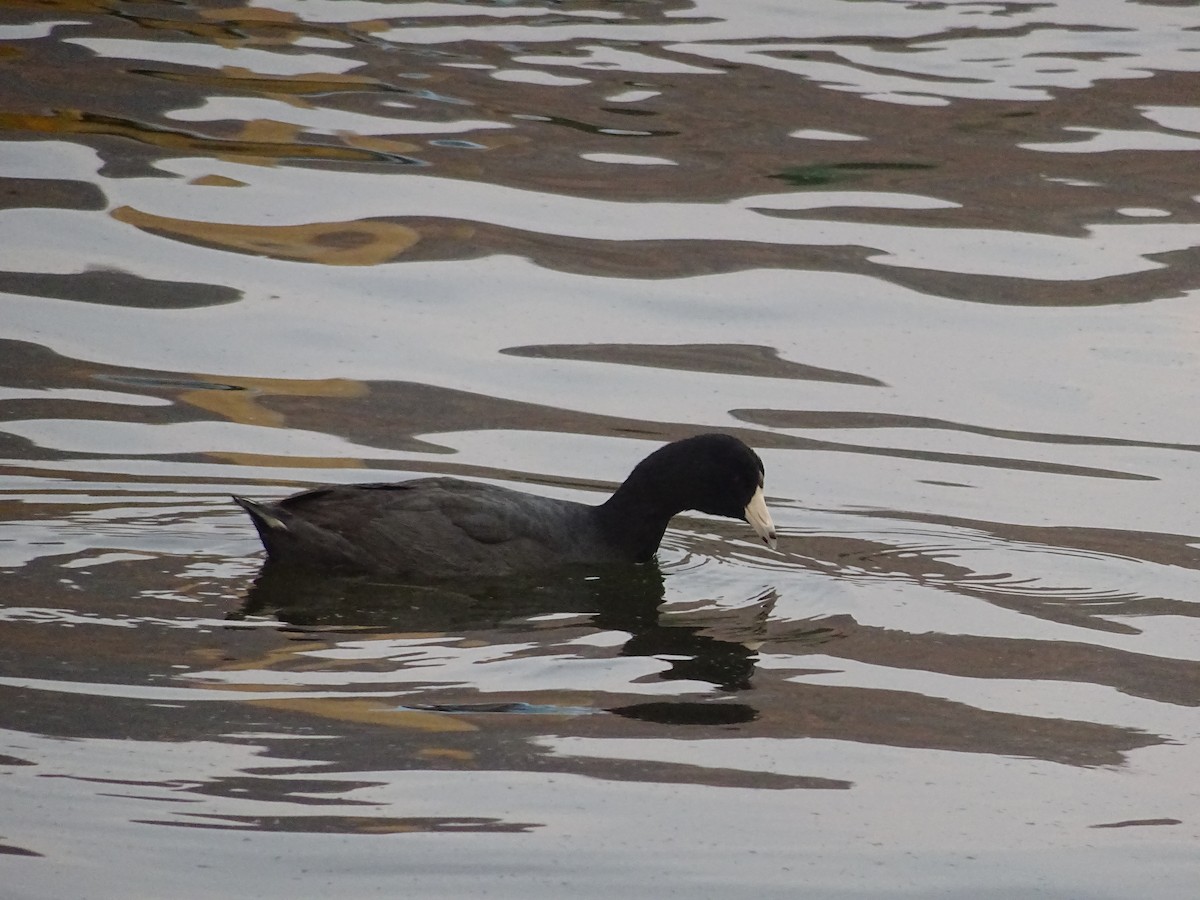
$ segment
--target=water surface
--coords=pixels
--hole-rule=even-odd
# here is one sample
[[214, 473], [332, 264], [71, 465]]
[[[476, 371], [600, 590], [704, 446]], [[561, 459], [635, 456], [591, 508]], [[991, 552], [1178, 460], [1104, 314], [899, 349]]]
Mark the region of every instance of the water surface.
[[[7, 896], [32, 898], [377, 896], [558, 898], [563, 896], [1192, 898], [1200, 873], [1200, 703], [1194, 385], [1198, 382], [1200, 26], [1193, 4], [1082, 0], [1041, 3], [527, 3], [269, 0], [253, 5], [115, 2], [7, 5], [0, 13], [0, 765]], [[594, 503], [660, 443], [707, 429], [737, 434], [760, 451], [781, 543], [773, 554], [741, 523], [679, 516], [654, 568], [425, 590], [256, 580], [262, 551], [229, 493], [275, 498], [312, 483], [451, 474]]]

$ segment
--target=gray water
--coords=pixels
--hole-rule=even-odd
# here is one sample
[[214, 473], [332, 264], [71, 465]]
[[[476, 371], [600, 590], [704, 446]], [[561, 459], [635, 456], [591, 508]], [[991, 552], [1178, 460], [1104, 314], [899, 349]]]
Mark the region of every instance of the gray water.
[[[1193, 898], [1200, 879], [1200, 660], [1196, 386], [1200, 288], [1200, 17], [1193, 2], [468, 3], [265, 0], [257, 6], [111, 1], [0, 7], [0, 843], [5, 898], [750, 897]], [[737, 434], [760, 451], [781, 544], [773, 554], [741, 523], [682, 515], [667, 534], [657, 571], [538, 578], [454, 593], [255, 583], [262, 549], [230, 492], [272, 499], [313, 483], [452, 474], [595, 503], [662, 442], [709, 429]]]

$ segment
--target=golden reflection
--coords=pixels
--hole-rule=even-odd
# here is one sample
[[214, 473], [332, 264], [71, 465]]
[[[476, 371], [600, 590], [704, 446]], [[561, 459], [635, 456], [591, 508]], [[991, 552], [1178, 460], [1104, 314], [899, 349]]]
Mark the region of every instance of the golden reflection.
[[258, 7], [198, 9], [199, 19], [162, 18], [158, 16], [129, 13], [127, 17], [143, 29], [169, 31], [202, 39], [223, 47], [257, 47], [290, 46], [307, 37], [316, 37], [343, 43], [353, 39], [355, 33], [371, 33], [386, 30], [390, 24], [380, 20], [370, 20], [354, 23], [342, 23], [326, 24], [304, 21], [293, 13], [271, 8]]
[[247, 183], [239, 180], [220, 175], [210, 174], [191, 179], [188, 183], [192, 185], [201, 186], [232, 187], [246, 187]]
[[270, 119], [253, 119], [241, 123], [236, 136], [239, 141], [257, 144], [274, 144], [295, 143], [306, 130], [294, 124]]
[[[328, 650], [333, 646], [329, 641], [304, 641], [303, 647], [293, 640], [283, 646], [267, 649], [259, 656], [248, 660], [240, 661], [225, 660], [219, 668], [223, 671], [244, 671], [271, 670], [281, 663], [289, 664], [286, 668], [291, 671], [322, 671], [337, 667], [326, 661], [322, 661], [312, 654], [317, 651]], [[295, 687], [286, 685], [255, 685], [255, 690], [275, 690], [292, 691]], [[215, 685], [218, 689], [233, 686]], [[301, 664], [297, 665], [297, 659]]]
[[[363, 383], [347, 379], [298, 380], [288, 379], [221, 377], [222, 387], [187, 390], [177, 395], [180, 402], [214, 413], [231, 422], [250, 425], [281, 428], [288, 425], [286, 415], [260, 406], [259, 399], [264, 396], [282, 396], [356, 398], [369, 394], [369, 388]], [[361, 468], [361, 460], [344, 457], [306, 457], [224, 451], [209, 451], [208, 455], [240, 465], [257, 466], [285, 466], [291, 468]]]
[[460, 763], [466, 763], [475, 761], [477, 755], [469, 751], [447, 748], [426, 748], [417, 752], [417, 756], [422, 759], [433, 760], [447, 760]]
[[[334, 720], [384, 726], [429, 733], [473, 732], [479, 729], [462, 717], [430, 710], [403, 708], [395, 699], [356, 696], [261, 698], [247, 701], [250, 705]], [[312, 652], [332, 647], [327, 641], [289, 641], [286, 645], [268, 649], [250, 659], [232, 661], [222, 657], [217, 669], [227, 672], [238, 671], [251, 673], [258, 671], [301, 673], [342, 672], [348, 667], [345, 660], [319, 658]], [[290, 693], [310, 685], [280, 683], [256, 684], [251, 681], [232, 684], [204, 682], [205, 688], [218, 690]], [[425, 748], [424, 754], [468, 762], [473, 755], [444, 748]], [[354, 669], [357, 661], [351, 661], [350, 668]]]
[[111, 211], [112, 218], [147, 232], [205, 246], [276, 259], [318, 263], [326, 265], [365, 266], [390, 262], [419, 242], [422, 236], [417, 229], [391, 222], [364, 220], [348, 222], [314, 223], [284, 226], [266, 226], [203, 222], [159, 216], [124, 206]]
[[325, 94], [370, 91], [394, 91], [390, 87], [370, 77], [348, 74], [322, 73], [318, 75], [309, 74], [289, 75], [266, 75], [254, 72], [244, 67], [226, 66], [221, 68], [219, 76], [207, 71], [188, 73], [161, 71], [148, 71], [144, 73], [160, 79], [183, 82], [194, 85], [211, 87], [223, 91], [236, 91], [267, 96]]
[[295, 131], [283, 136], [281, 129], [261, 129], [272, 134], [269, 139], [227, 139], [201, 136], [115, 117], [95, 114], [75, 109], [60, 109], [46, 115], [0, 112], [0, 131], [25, 131], [58, 135], [102, 135], [123, 137], [166, 150], [183, 151], [190, 155], [207, 155], [246, 162], [248, 158], [269, 161], [280, 159], [302, 159], [347, 162], [367, 162], [381, 160], [380, 152], [347, 147], [295, 142]]
[[[290, 44], [303, 37], [318, 36], [332, 40], [345, 41], [353, 36], [345, 32], [375, 33], [394, 28], [394, 23], [379, 19], [326, 25], [302, 20], [294, 13], [271, 8], [257, 7], [226, 8], [198, 10], [201, 18], [218, 23], [241, 38], [240, 43], [246, 43], [245, 33], [253, 29], [279, 35], [275, 42]], [[261, 40], [254, 40], [255, 45], [265, 43]]]
[[[433, 711], [403, 708], [392, 698], [376, 698], [356, 696], [336, 697], [263, 698], [246, 701], [251, 705], [341, 721], [378, 725], [430, 733], [476, 731], [476, 727], [461, 717]], [[328, 641], [290, 641], [284, 646], [267, 649], [251, 658], [237, 661], [222, 659], [217, 669], [226, 672], [238, 671], [252, 673], [256, 671], [310, 673], [346, 671], [346, 660], [319, 658], [312, 653], [332, 646]], [[300, 688], [309, 689], [311, 685], [282, 683], [256, 684], [251, 681], [232, 684], [203, 682], [206, 688], [218, 690], [290, 693]]]
[[371, 135], [361, 135], [346, 131], [337, 131], [337, 135], [346, 146], [387, 154], [404, 154], [414, 152], [420, 148], [413, 143], [390, 138]]
[[321, 698], [269, 699], [248, 701], [251, 705], [315, 716], [322, 718], [361, 724], [379, 725], [429, 733], [466, 732], [478, 731], [477, 727], [461, 717], [428, 711], [398, 708], [380, 700], [354, 697], [344, 698]]
[[297, 16], [293, 13], [266, 7], [245, 7], [235, 8], [202, 9], [198, 11], [201, 18], [216, 21], [235, 23], [269, 24], [273, 25], [288, 24], [295, 24], [299, 22]]
[[[348, 379], [297, 380], [291, 379], [246, 378], [221, 376], [221, 388], [199, 388], [181, 392], [177, 397], [180, 402], [214, 413], [231, 422], [264, 427], [288, 427], [286, 415], [260, 406], [259, 399], [264, 396], [279, 396], [357, 398], [369, 393], [368, 385]], [[361, 460], [344, 457], [319, 457], [285, 456], [227, 451], [209, 451], [208, 455], [240, 465], [257, 466], [285, 466], [291, 468], [358, 468], [362, 466]]]

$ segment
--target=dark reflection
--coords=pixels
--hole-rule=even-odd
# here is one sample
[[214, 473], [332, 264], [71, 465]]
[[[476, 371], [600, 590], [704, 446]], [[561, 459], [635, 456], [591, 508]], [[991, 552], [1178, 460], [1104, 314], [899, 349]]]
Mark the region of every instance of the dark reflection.
[[229, 92], [278, 95], [319, 96], [328, 99], [345, 94], [357, 95], [377, 93], [422, 95], [397, 85], [392, 85], [365, 77], [310, 74], [304, 75], [274, 75], [235, 69], [217, 73], [203, 70], [194, 70], [183, 72], [134, 67], [128, 70], [131, 75], [164, 80], [203, 91], [203, 95]]
[[[291, 386], [287, 391], [273, 391], [265, 378], [256, 405], [284, 417], [289, 427], [335, 433], [358, 444], [408, 450], [414, 435], [430, 436], [445, 432], [507, 429], [584, 434], [632, 434], [665, 442], [697, 433], [697, 425], [622, 418], [524, 402], [417, 382], [365, 381], [361, 392], [353, 396], [307, 395]], [[856, 444], [821, 440], [779, 432], [722, 427], [722, 431], [737, 436], [756, 449], [820, 450], [939, 462], [978, 467], [1136, 481], [1155, 481], [1154, 475], [1015, 456], [997, 456]], [[496, 474], [440, 461], [433, 467], [441, 474]], [[427, 466], [416, 460], [408, 466], [415, 471]], [[428, 440], [419, 445], [428, 449]]]
[[103, 210], [106, 205], [106, 197], [99, 187], [88, 182], [82, 181], [0, 177], [0, 209], [45, 208], [91, 210]]
[[[633, 633], [621, 651], [624, 656], [676, 656], [669, 670], [660, 675], [668, 680], [697, 680], [713, 683], [725, 690], [734, 691], [749, 689], [757, 657], [756, 653], [744, 644], [725, 641], [703, 633], [703, 629], [696, 626], [674, 626], [657, 620], [640, 622], [643, 627], [636, 631], [628, 627], [620, 628]], [[602, 627], [608, 627], [603, 614], [596, 616], [596, 623]]]
[[[196, 373], [160, 372], [72, 360], [31, 342], [0, 340], [6, 359], [28, 358], [32, 364], [11, 367], [5, 374], [11, 386], [92, 387], [96, 379], [117, 379], [148, 394], [174, 393], [178, 402], [172, 407], [125, 407], [113, 410], [107, 418], [123, 421], [178, 421], [219, 418], [247, 424], [270, 422], [279, 426], [337, 434], [354, 444], [427, 454], [451, 452], [429, 439], [437, 434], [460, 431], [513, 430], [581, 435], [634, 436], [665, 443], [706, 430], [695, 423], [667, 422], [597, 414], [415, 382], [278, 379]], [[775, 358], [770, 348], [734, 345], [641, 346], [628, 344], [613, 360], [635, 365], [652, 365], [662, 350], [660, 365], [668, 367], [867, 384], [870, 380], [854, 373], [823, 370]], [[1036, 460], [850, 444], [752, 428], [720, 428], [756, 448], [846, 452], [995, 468], [1132, 480], [1154, 480], [1149, 475]], [[444, 461], [413, 460], [404, 463], [408, 472], [431, 471], [446, 475], [472, 475], [610, 489], [612, 485], [578, 479], [565, 480]], [[734, 416], [786, 428], [786, 411], [733, 410]], [[279, 457], [281, 464], [294, 465], [294, 458]], [[56, 400], [39, 400], [43, 410]], [[33, 447], [21, 455], [42, 453]], [[528, 348], [530, 356], [545, 348]]]
[[1008, 440], [1065, 445], [1100, 446], [1123, 446], [1181, 450], [1194, 452], [1200, 450], [1200, 445], [1150, 441], [1092, 435], [1037, 432], [998, 428], [929, 417], [873, 411], [835, 410], [734, 409], [729, 412], [736, 418], [757, 425], [773, 428], [800, 429], [882, 429], [915, 428], [961, 432]]
[[519, 115], [512, 118], [546, 123], [590, 134], [602, 134], [619, 135], [623, 137], [671, 137], [679, 134], [678, 130], [639, 130], [635, 131], [620, 129], [615, 129], [563, 116]]
[[210, 391], [246, 391], [244, 386], [228, 384], [177, 377], [129, 376], [97, 374], [94, 380], [125, 386], [155, 390]]
[[299, 774], [284, 775], [274, 774], [269, 779], [256, 774], [239, 774], [216, 777], [188, 788], [190, 793], [204, 796], [233, 797], [240, 795], [252, 795], [260, 801], [310, 806], [372, 806], [369, 801], [353, 799], [347, 795], [360, 790], [377, 787], [382, 783], [377, 781], [303, 777]]
[[483, 714], [572, 716], [597, 714], [606, 712], [630, 719], [669, 725], [691, 725], [710, 726], [737, 725], [752, 722], [760, 715], [754, 707], [739, 703], [711, 703], [688, 701], [656, 701], [604, 709], [593, 707], [577, 707], [519, 702], [417, 704], [407, 708], [435, 713], [479, 715]]
[[790, 379], [869, 386], [884, 386], [882, 381], [856, 373], [822, 368], [782, 359], [774, 347], [745, 344], [616, 344], [592, 343], [521, 346], [502, 349], [503, 354], [522, 357], [588, 361], [721, 374]]
[[1156, 826], [1165, 825], [1169, 826], [1182, 824], [1182, 820], [1173, 818], [1165, 818], [1161, 818], [1130, 820], [1096, 824], [1089, 826], [1091, 828], [1103, 829], [1112, 828], [1121, 828], [1135, 826]]
[[758, 719], [759, 713], [754, 707], [739, 703], [712, 703], [689, 701], [655, 701], [603, 709], [596, 707], [575, 707], [547, 704], [535, 704], [517, 701], [512, 702], [457, 703], [416, 704], [405, 708], [428, 712], [477, 716], [487, 714], [530, 716], [538, 715], [561, 716], [574, 716], [610, 713], [629, 719], [667, 725], [724, 726], [745, 724]]
[[652, 110], [639, 109], [635, 108], [607, 107], [601, 107], [601, 111], [616, 115], [622, 115], [634, 117], [639, 117], [656, 116], [660, 114]]
[[752, 722], [760, 715], [753, 707], [744, 704], [683, 702], [649, 702], [611, 709], [610, 712], [635, 720], [673, 725], [696, 725], [711, 726], [736, 725]]
[[501, 579], [460, 580], [434, 585], [395, 584], [363, 577], [324, 577], [266, 564], [251, 587], [240, 610], [229, 615], [231, 621], [272, 614], [288, 626], [306, 629], [349, 629], [402, 630], [406, 632], [458, 632], [470, 630], [528, 629], [528, 619], [554, 614], [588, 615], [595, 629], [629, 634], [621, 655], [671, 659], [671, 667], [660, 675], [662, 679], [703, 681], [729, 691], [749, 689], [757, 657], [751, 646], [707, 634], [703, 626], [674, 623], [660, 616], [664, 595], [663, 575], [656, 564], [607, 567], [599, 572], [589, 568], [555, 571], [552, 576], [514, 576]]
[[605, 711], [592, 707], [572, 707], [548, 704], [536, 704], [519, 701], [508, 702], [414, 704], [403, 709], [450, 714], [494, 714], [517, 715], [590, 715]]
[[[763, 670], [756, 685], [755, 701], [762, 712], [763, 725], [754, 730], [769, 734], [848, 741], [855, 743], [1032, 758], [1080, 767], [1124, 765], [1131, 750], [1165, 743], [1168, 739], [1141, 729], [1074, 719], [995, 711], [963, 702], [911, 691], [884, 688], [821, 685], [821, 674], [841, 672], [836, 662], [824, 669]], [[923, 649], [930, 655], [938, 654], [945, 637], [937, 634], [924, 642]], [[863, 645], [856, 642], [852, 651], [843, 654], [838, 643], [829, 653], [853, 659]], [[910, 669], [933, 668], [941, 662], [940, 658], [932, 665], [911, 661]], [[891, 634], [892, 643], [903, 644], [906, 638]], [[981, 677], [978, 672], [961, 672], [962, 677]], [[887, 660], [871, 659], [872, 664], [889, 665]]]
[[0, 855], [5, 855], [31, 857], [42, 857], [45, 855], [22, 847], [4, 844], [0, 844]]
[[502, 579], [466, 579], [431, 585], [401, 584], [363, 576], [327, 577], [269, 564], [265, 565], [248, 592], [242, 609], [230, 618], [274, 615], [287, 624], [306, 627], [369, 627], [433, 632], [500, 628], [506, 623], [554, 613], [597, 613], [605, 617], [605, 627], [631, 630], [647, 619], [654, 620], [663, 598], [663, 575], [656, 565], [614, 566], [599, 574], [590, 569], [565, 569], [554, 577], [514, 576]]
[[183, 820], [134, 820], [144, 824], [228, 830], [302, 833], [369, 834], [471, 832], [480, 833], [524, 833], [540, 827], [540, 823], [506, 822], [498, 819], [481, 817], [452, 818], [436, 817], [411, 817], [295, 816], [213, 815], [204, 814]]
[[173, 282], [150, 279], [119, 270], [91, 270], [72, 274], [0, 272], [0, 292], [126, 307], [150, 309], [187, 309], [232, 303], [242, 299], [242, 292], [229, 286], [191, 282]]
[[[825, 187], [838, 182], [852, 180], [874, 172], [923, 170], [936, 168], [933, 164], [894, 162], [845, 162], [841, 163], [816, 164], [787, 168], [768, 177], [782, 180], [796, 187]], [[790, 215], [788, 211], [771, 210], [763, 212], [769, 215], [775, 215], [786, 218]]]

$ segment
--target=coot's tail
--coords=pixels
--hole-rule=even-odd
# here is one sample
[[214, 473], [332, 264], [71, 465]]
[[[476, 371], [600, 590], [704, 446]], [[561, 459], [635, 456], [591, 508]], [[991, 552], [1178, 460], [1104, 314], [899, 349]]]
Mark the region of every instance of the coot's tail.
[[269, 557], [281, 556], [280, 546], [290, 535], [290, 530], [284, 521], [271, 510], [270, 506], [242, 497], [234, 495], [232, 499], [249, 514]]
[[265, 505], [240, 496], [232, 495], [233, 501], [243, 508], [250, 516], [260, 535], [265, 541], [269, 532], [287, 531], [287, 526]]
[[235, 495], [231, 498], [249, 514], [271, 562], [331, 572], [349, 568], [361, 568], [363, 555], [342, 536], [295, 516], [273, 504], [262, 503]]

